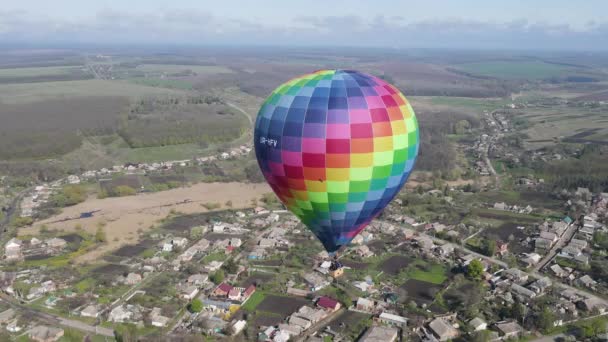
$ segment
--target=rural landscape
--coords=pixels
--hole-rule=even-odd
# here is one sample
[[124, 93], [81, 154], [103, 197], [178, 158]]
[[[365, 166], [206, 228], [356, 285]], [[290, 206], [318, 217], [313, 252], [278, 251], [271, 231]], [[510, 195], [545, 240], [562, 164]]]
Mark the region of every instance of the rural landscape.
[[[328, 48], [255, 48], [192, 47], [179, 49], [53, 48], [0, 50], [0, 227], [3, 257], [0, 267], [0, 341], [422, 341], [605, 341], [608, 337], [608, 54], [575, 52], [445, 51], [440, 49]], [[253, 147], [253, 128], [259, 110], [267, 96], [285, 80], [321, 69], [356, 69], [383, 79], [402, 91], [415, 111], [420, 129], [420, 153], [410, 179], [392, 202], [342, 253], [340, 273], [330, 266], [328, 255], [312, 233], [280, 203], [260, 172]]]

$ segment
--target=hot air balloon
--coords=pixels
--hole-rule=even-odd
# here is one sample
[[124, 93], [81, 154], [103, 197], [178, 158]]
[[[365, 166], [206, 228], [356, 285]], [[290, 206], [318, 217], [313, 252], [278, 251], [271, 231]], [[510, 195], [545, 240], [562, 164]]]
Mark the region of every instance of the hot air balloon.
[[405, 97], [396, 87], [377, 77], [350, 70], [321, 70], [292, 79], [276, 88], [264, 102], [258, 114], [255, 126], [254, 143], [257, 160], [265, 179], [285, 206], [298, 217], [317, 237], [330, 255], [334, 255], [368, 225], [388, 204], [402, 188], [414, 166], [419, 147], [419, 131], [414, 111]]

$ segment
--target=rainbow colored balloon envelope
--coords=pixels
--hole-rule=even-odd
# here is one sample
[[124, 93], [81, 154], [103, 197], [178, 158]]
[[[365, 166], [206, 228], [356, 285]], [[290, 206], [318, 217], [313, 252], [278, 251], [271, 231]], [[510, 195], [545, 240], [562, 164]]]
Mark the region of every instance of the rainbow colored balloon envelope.
[[381, 212], [402, 188], [414, 166], [419, 147], [419, 131], [414, 111], [404, 96], [397, 88], [377, 77], [350, 70], [322, 70], [290, 80], [278, 87], [264, 102], [258, 114], [255, 126], [254, 143], [258, 163], [268, 183], [279, 198], [319, 239], [331, 255], [347, 244]]

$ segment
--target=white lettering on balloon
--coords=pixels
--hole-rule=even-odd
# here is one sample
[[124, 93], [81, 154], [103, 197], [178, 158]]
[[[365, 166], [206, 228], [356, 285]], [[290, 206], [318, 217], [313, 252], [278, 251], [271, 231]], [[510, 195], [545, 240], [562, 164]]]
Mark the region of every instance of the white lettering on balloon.
[[275, 139], [271, 139], [264, 137], [260, 137], [260, 143], [271, 147], [276, 147], [278, 143], [279, 142]]

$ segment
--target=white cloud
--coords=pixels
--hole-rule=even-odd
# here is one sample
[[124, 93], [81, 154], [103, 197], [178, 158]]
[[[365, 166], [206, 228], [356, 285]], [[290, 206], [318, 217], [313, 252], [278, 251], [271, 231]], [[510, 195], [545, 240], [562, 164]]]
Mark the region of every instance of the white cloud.
[[193, 44], [197, 45], [212, 44], [283, 44], [412, 47], [491, 48], [601, 49], [608, 46], [608, 23], [590, 22], [582, 28], [573, 28], [566, 24], [544, 24], [523, 19], [504, 22], [476, 21], [457, 18], [434, 20], [411, 21], [399, 16], [377, 16], [366, 18], [359, 16], [298, 16], [290, 19], [290, 24], [274, 25], [258, 20], [219, 17], [209, 12], [197, 10], [162, 10], [134, 13], [105, 9], [98, 12], [92, 17], [75, 20], [59, 19], [33, 15], [23, 11], [0, 11], [0, 42], [64, 42], [85, 42], [105, 44], [124, 43]]

